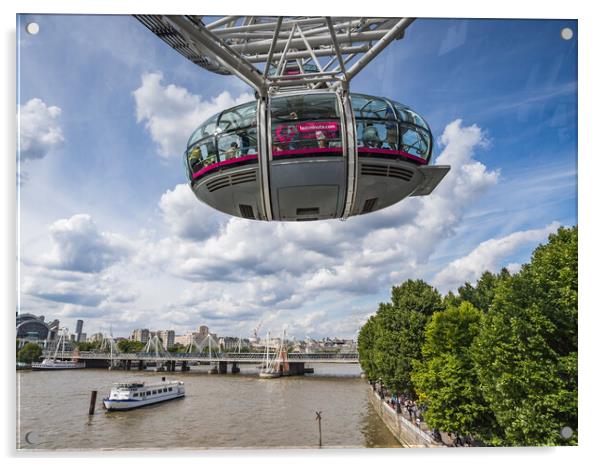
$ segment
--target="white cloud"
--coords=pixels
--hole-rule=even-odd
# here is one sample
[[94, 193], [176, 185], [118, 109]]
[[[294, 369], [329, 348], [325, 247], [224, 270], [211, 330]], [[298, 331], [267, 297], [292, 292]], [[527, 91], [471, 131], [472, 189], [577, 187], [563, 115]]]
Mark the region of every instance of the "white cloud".
[[202, 96], [190, 93], [187, 89], [172, 84], [162, 85], [163, 73], [144, 73], [142, 77], [142, 85], [133, 92], [136, 105], [136, 116], [139, 123], [144, 122], [153, 140], [157, 145], [159, 154], [163, 157], [179, 156], [185, 149], [186, 143], [194, 129], [211, 116], [230, 107], [254, 100], [254, 96], [244, 91], [236, 98], [226, 91], [213, 98], [204, 101]]
[[61, 109], [56, 106], [47, 106], [45, 102], [38, 98], [33, 98], [24, 105], [18, 107], [19, 135], [19, 144], [20, 156], [22, 160], [40, 159], [44, 157], [52, 150], [61, 147], [64, 142], [64, 137], [59, 123], [59, 119], [61, 114]]
[[78, 272], [92, 273], [98, 272], [127, 257], [130, 251], [131, 246], [125, 237], [111, 233], [100, 232], [89, 214], [77, 214], [68, 219], [62, 219], [55, 222], [50, 228], [50, 234], [54, 245], [50, 253], [42, 258], [42, 263], [48, 267]]
[[197, 199], [188, 185], [181, 184], [176, 186], [173, 190], [169, 190], [163, 194], [160, 200], [159, 205], [165, 223], [173, 234], [178, 237], [185, 239], [201, 241], [213, 235], [218, 231], [221, 224], [226, 223], [229, 217], [202, 203]]
[[[447, 290], [456, 288], [466, 282], [475, 283], [484, 271], [496, 272], [501, 267], [502, 261], [519, 248], [526, 245], [544, 241], [548, 236], [559, 228], [559, 223], [555, 222], [543, 228], [516, 232], [501, 238], [488, 240], [481, 243], [467, 255], [450, 263], [434, 277], [433, 283], [439, 288]], [[515, 273], [521, 268], [516, 264], [509, 264], [511, 272]]]

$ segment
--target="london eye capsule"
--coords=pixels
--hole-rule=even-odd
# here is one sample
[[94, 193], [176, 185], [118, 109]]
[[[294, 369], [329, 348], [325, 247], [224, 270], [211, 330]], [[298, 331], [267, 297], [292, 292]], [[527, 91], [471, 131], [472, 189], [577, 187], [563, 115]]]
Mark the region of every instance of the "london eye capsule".
[[[255, 220], [302, 221], [342, 218], [373, 212], [392, 205], [409, 196], [429, 195], [451, 167], [429, 165], [432, 153], [432, 133], [423, 118], [406, 106], [389, 99], [348, 92], [350, 80], [393, 40], [402, 38], [405, 30], [412, 22], [412, 18], [224, 17], [206, 25], [200, 16], [136, 16], [142, 23], [181, 54], [205, 69], [220, 74], [233, 74], [254, 88], [258, 100], [223, 111], [204, 122], [190, 136], [183, 156], [189, 183], [197, 199], [229, 215]], [[263, 70], [256, 68], [253, 63], [264, 62]]]
[[[259, 101], [234, 107], [210, 118], [195, 130], [189, 140], [184, 160], [191, 188], [199, 200], [223, 212], [240, 217], [265, 220], [300, 221], [341, 218], [372, 212], [390, 206], [408, 196], [428, 195], [447, 172], [449, 167], [428, 166], [432, 151], [432, 136], [428, 125], [419, 115], [406, 106], [384, 98], [328, 91], [305, 91], [271, 97], [265, 106]], [[262, 146], [262, 134], [268, 136]]]

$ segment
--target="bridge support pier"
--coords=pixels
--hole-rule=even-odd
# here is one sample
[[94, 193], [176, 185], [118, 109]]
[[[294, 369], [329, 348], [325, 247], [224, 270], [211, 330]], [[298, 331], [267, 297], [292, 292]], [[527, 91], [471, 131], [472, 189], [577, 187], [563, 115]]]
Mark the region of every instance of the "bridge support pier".
[[138, 363], [138, 370], [144, 370], [145, 368], [145, 362], [143, 360], [139, 360]]
[[231, 368], [231, 373], [235, 374], [240, 372], [240, 368], [238, 364], [239, 363], [233, 362]]
[[223, 374], [227, 373], [227, 362], [223, 362], [221, 360], [218, 364], [218, 374]]
[[171, 371], [174, 372], [176, 371], [176, 361], [174, 360], [172, 361], [171, 362]]
[[181, 365], [181, 370], [182, 372], [186, 372], [190, 370], [190, 367], [188, 366], [186, 361], [183, 361]]
[[305, 372], [305, 363], [301, 362], [291, 362], [289, 359], [288, 363], [289, 369], [289, 375], [303, 375]]
[[131, 371], [131, 360], [126, 360], [125, 363], [125, 370], [129, 371], [130, 369]]

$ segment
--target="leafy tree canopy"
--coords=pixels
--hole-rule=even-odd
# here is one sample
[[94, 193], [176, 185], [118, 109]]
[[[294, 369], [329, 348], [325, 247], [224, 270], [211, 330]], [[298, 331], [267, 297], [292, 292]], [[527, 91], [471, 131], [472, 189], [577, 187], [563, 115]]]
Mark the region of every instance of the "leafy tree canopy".
[[38, 345], [32, 342], [28, 342], [20, 349], [17, 355], [18, 362], [30, 363], [39, 361], [42, 355], [42, 348]]
[[[577, 227], [568, 229], [560, 228], [556, 234], [550, 235], [548, 243], [537, 248], [533, 253], [531, 262], [523, 266], [520, 272], [500, 284], [488, 314], [483, 321], [483, 327], [473, 346], [475, 364], [483, 393], [503, 431], [502, 439], [492, 437], [491, 441], [508, 445], [544, 445], [577, 444]], [[559, 431], [566, 426], [571, 427], [576, 434], [570, 439], [562, 439]]]

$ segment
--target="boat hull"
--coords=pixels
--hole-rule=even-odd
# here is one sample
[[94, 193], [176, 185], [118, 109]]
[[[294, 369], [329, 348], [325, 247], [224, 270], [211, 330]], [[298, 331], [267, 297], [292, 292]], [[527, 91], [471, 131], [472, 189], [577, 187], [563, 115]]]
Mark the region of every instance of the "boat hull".
[[165, 397], [143, 400], [135, 400], [131, 399], [125, 400], [111, 400], [107, 398], [103, 399], [103, 406], [109, 411], [125, 411], [140, 408], [147, 406], [165, 402], [185, 397], [185, 393], [176, 393], [167, 395]]
[[85, 369], [85, 363], [81, 363], [74, 365], [54, 365], [56, 366], [51, 365], [37, 364], [35, 363], [30, 366], [33, 371], [49, 371], [64, 370]]

